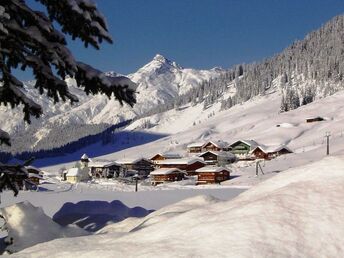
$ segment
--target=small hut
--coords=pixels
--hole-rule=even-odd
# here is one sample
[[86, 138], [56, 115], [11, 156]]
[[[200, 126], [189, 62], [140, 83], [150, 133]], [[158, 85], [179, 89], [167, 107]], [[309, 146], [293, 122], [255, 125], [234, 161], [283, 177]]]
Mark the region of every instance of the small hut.
[[159, 160], [174, 159], [178, 159], [183, 157], [179, 154], [177, 153], [158, 153], [156, 154], [149, 159], [154, 162], [154, 163]]

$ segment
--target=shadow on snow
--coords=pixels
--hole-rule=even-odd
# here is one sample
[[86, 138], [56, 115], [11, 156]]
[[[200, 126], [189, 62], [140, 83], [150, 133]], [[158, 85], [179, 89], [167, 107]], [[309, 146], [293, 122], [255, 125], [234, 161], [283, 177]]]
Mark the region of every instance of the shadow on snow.
[[[156, 134], [144, 132], [134, 131], [123, 131], [119, 132], [115, 132], [105, 140], [101, 140], [93, 144], [83, 147], [76, 151], [71, 153], [61, 152], [61, 150], [57, 150], [53, 157], [45, 157], [34, 160], [33, 165], [38, 167], [42, 167], [55, 165], [63, 163], [71, 162], [80, 160], [80, 158], [85, 152], [90, 157], [95, 157], [109, 154], [123, 150], [129, 148], [155, 141], [168, 135], [166, 134]], [[19, 160], [11, 160], [10, 163], [15, 163]], [[35, 156], [35, 153], [30, 153], [34, 156]]]
[[105, 226], [109, 223], [115, 223], [123, 220], [129, 217], [142, 217], [146, 216], [154, 210], [147, 210], [141, 207], [130, 208], [125, 205], [121, 202], [117, 200], [111, 202], [101, 201], [81, 201], [75, 204], [69, 202], [65, 203], [57, 213], [53, 216], [53, 220], [59, 224], [65, 226], [70, 224], [74, 224], [88, 231], [93, 232], [97, 231]]

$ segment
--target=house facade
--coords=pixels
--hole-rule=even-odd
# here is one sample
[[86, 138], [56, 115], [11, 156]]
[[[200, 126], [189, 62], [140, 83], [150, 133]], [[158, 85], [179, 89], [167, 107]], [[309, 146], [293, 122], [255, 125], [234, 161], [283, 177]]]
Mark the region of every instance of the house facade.
[[239, 157], [239, 158], [248, 157], [247, 155], [256, 147], [258, 146], [258, 143], [253, 140], [238, 140], [230, 145], [231, 149], [231, 152]]
[[122, 172], [123, 174], [124, 167], [123, 167], [119, 164], [113, 161], [97, 160], [91, 160], [93, 161], [89, 162], [88, 167], [90, 171], [91, 176], [95, 178], [108, 178], [119, 177]]
[[204, 144], [204, 142], [195, 142], [197, 143], [192, 143], [188, 145], [187, 146], [187, 152], [191, 154], [197, 153], [201, 153], [202, 151], [202, 147]]
[[152, 185], [155, 185], [168, 182], [180, 181], [184, 179], [186, 173], [183, 171], [177, 168], [162, 168], [151, 172], [150, 175]]
[[206, 151], [200, 154], [199, 153], [199, 157], [203, 158], [206, 164], [209, 165], [217, 165], [222, 166], [235, 162], [236, 158], [235, 155], [229, 152], [219, 151]]
[[203, 159], [197, 158], [186, 158], [182, 159], [173, 159], [163, 160], [158, 162], [157, 165], [158, 168], [177, 168], [184, 171], [189, 175], [192, 175], [197, 169], [202, 167], [206, 165], [206, 164]]
[[129, 171], [136, 171], [139, 176], [146, 177], [150, 174], [150, 172], [154, 170], [153, 162], [151, 160], [143, 158], [140, 158], [136, 159], [129, 159], [117, 160], [116, 163], [120, 164], [125, 170]]
[[262, 146], [258, 146], [252, 150], [251, 154], [256, 158], [259, 159], [265, 159], [267, 160], [272, 159], [278, 156], [287, 154], [292, 153], [291, 149], [290, 149], [286, 146], [282, 146], [284, 145], [280, 146], [272, 146], [268, 147]]
[[197, 176], [197, 184], [211, 184], [220, 183], [223, 181], [229, 180], [230, 178], [230, 170], [226, 168], [222, 167], [212, 166], [206, 166], [196, 170], [195, 173]]
[[202, 150], [203, 152], [208, 151], [230, 151], [231, 148], [230, 147], [228, 143], [223, 141], [208, 141], [202, 146]]
[[67, 170], [66, 175], [66, 181], [73, 184], [89, 180], [90, 176], [89, 175], [89, 171], [87, 167], [75, 167]]
[[43, 172], [39, 169], [35, 167], [31, 166], [26, 166], [28, 167], [25, 167], [28, 172], [28, 178], [30, 182], [36, 185], [39, 185], [41, 180], [43, 179]]

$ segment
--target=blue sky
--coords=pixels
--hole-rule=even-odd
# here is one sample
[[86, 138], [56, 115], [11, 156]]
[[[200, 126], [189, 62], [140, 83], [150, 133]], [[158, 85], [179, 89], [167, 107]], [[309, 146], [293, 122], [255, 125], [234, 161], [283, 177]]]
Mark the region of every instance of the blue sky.
[[[309, 32], [318, 28], [334, 16], [344, 12], [344, 0], [169, 0], [94, 0], [102, 13], [106, 16], [110, 32], [114, 40], [114, 44], [103, 43], [100, 50], [95, 50], [91, 48], [85, 49], [80, 41], [69, 42], [72, 51], [77, 59], [84, 61], [103, 71], [113, 70], [125, 74], [133, 72], [151, 60], [157, 52], [184, 66], [203, 69], [219, 66], [226, 68], [239, 63], [257, 61], [278, 53], [297, 39], [301, 39]], [[26, 72], [21, 79], [29, 79], [30, 75]], [[33, 0], [27, 0], [28, 4], [36, 6]]]

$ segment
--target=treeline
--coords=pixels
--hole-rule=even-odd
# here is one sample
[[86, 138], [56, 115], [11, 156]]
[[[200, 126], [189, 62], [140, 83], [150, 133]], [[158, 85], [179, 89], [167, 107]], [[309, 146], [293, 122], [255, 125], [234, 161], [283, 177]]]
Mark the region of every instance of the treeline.
[[[50, 149], [48, 148], [29, 151], [25, 151], [18, 153], [12, 153], [1, 151], [0, 154], [0, 162], [5, 163], [14, 158], [21, 160], [26, 160], [32, 157], [38, 159], [50, 157], [56, 157], [61, 156], [67, 153], [72, 153], [82, 148], [87, 146], [101, 141], [104, 145], [108, 143], [113, 140], [113, 134], [118, 130], [128, 125], [133, 121], [128, 120], [111, 126], [108, 124], [106, 129], [99, 133], [95, 134], [90, 134], [72, 142], [69, 142], [59, 147], [54, 147]], [[59, 137], [65, 137], [64, 133], [59, 135]], [[88, 125], [82, 125], [87, 126]]]
[[[326, 97], [344, 88], [343, 80], [344, 68], [344, 46], [343, 42], [344, 34], [344, 16], [342, 15], [334, 18], [319, 29], [307, 35], [304, 40], [295, 42], [281, 53], [260, 63], [244, 64], [239, 65], [227, 71], [228, 83], [233, 82], [236, 88], [236, 92], [235, 96], [225, 100], [223, 104], [224, 108], [228, 108], [238, 103], [249, 100], [251, 98], [260, 94], [265, 94], [273, 85], [274, 79], [279, 79], [278, 84], [282, 92], [282, 96], [281, 111], [287, 111], [309, 103], [313, 101], [317, 98]], [[217, 89], [222, 88], [222, 85], [213, 84], [212, 87]]]
[[[221, 109], [227, 109], [235, 105], [246, 101], [256, 96], [265, 94], [272, 89], [276, 89], [280, 90], [282, 94], [282, 98], [280, 111], [282, 112], [291, 110], [303, 105], [310, 103], [316, 99], [331, 95], [340, 90], [344, 89], [344, 20], [344, 16], [341, 15], [334, 18], [319, 29], [308, 34], [303, 40], [297, 41], [280, 53], [259, 63], [241, 64], [235, 66], [225, 71], [219, 76], [203, 82], [198, 86], [183, 95], [177, 97], [174, 102], [163, 106], [141, 115], [143, 117], [163, 112], [189, 104], [203, 103], [205, 109], [209, 106], [221, 100]], [[234, 89], [235, 93], [225, 98], [223, 97], [228, 91]]]

